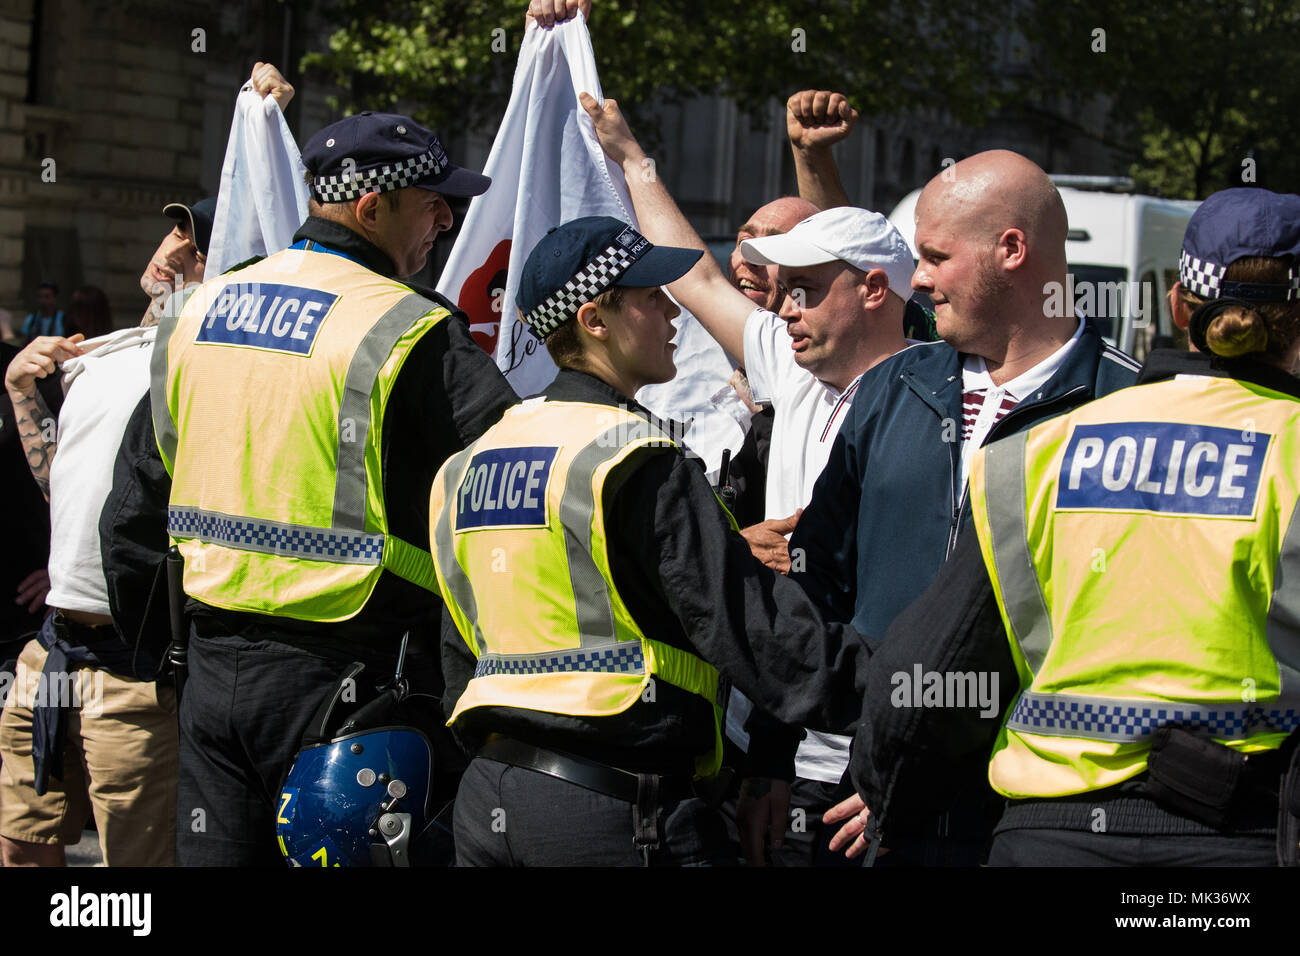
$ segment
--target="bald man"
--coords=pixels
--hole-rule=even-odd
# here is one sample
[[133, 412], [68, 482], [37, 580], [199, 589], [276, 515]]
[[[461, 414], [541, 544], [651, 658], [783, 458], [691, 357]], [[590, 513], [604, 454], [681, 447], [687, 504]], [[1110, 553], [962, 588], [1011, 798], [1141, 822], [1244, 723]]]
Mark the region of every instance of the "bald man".
[[[740, 230], [727, 277], [709, 255], [668, 288], [746, 372], [759, 400], [771, 403], [775, 411], [766, 482], [765, 522], [741, 530], [756, 557], [781, 572], [791, 569], [785, 536], [795, 529], [799, 510], [807, 503], [862, 374], [907, 346], [904, 330], [913, 260], [898, 230], [878, 213], [843, 205], [822, 210], [805, 199], [785, 197], [761, 207]], [[820, 814], [830, 806], [848, 762], [849, 736], [811, 731], [801, 745], [804, 730], [762, 721], [765, 739], [751, 747], [746, 727], [752, 708], [742, 695], [734, 691], [727, 716], [727, 738], [750, 754], [744, 772], [755, 782], [742, 790], [741, 844], [748, 861], [762, 863], [765, 837], [770, 837], [775, 862], [805, 866], [814, 859]], [[645, 156], [612, 99], [601, 106], [584, 94], [584, 102], [606, 154], [623, 166], [637, 218], [644, 233], [653, 243], [703, 249], [703, 244], [659, 179], [640, 175]], [[788, 130], [796, 150], [852, 127], [843, 117], [843, 98], [808, 90], [788, 102]], [[787, 833], [787, 806], [792, 803], [809, 825]], [[815, 194], [828, 204], [844, 198], [836, 177], [834, 189], [818, 189]], [[794, 777], [793, 802], [786, 783]]]
[[[893, 619], [929, 586], [952, 551], [960, 528], [970, 521], [965, 489], [971, 451], [1136, 381], [1138, 362], [1105, 343], [1091, 322], [1052, 309], [1052, 291], [1066, 288], [1066, 211], [1054, 185], [1036, 164], [1015, 152], [996, 150], [969, 157], [930, 181], [917, 204], [915, 240], [920, 257], [911, 286], [933, 298], [940, 341], [913, 347], [876, 366], [863, 380], [825, 468], [790, 543], [791, 554], [807, 562], [799, 580], [833, 620], [848, 621], [871, 640], [881, 640]], [[965, 782], [967, 789], [949, 818], [918, 828], [949, 835], [939, 840], [890, 833], [895, 851], [881, 861], [977, 865], [983, 856], [985, 835], [981, 802], [988, 790], [982, 779]], [[916, 695], [899, 693], [903, 706], [922, 699], [919, 686]]]

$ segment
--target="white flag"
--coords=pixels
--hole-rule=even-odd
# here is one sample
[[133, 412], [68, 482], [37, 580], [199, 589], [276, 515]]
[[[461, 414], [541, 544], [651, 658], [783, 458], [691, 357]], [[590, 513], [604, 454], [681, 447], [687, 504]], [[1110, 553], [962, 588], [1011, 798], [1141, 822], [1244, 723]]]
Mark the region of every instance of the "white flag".
[[224, 160], [205, 273], [212, 278], [250, 257], [270, 255], [290, 246], [293, 235], [308, 216], [308, 189], [304, 180], [305, 168], [293, 137], [274, 97], [259, 95], [247, 81], [238, 96]]
[[[546, 350], [520, 319], [515, 301], [519, 272], [531, 251], [550, 228], [582, 216], [609, 215], [637, 226], [621, 169], [608, 162], [577, 96], [582, 90], [603, 101], [589, 34], [581, 15], [547, 30], [532, 24], [525, 33], [514, 77], [511, 98], [483, 172], [494, 181], [486, 193], [473, 199], [437, 288], [469, 315], [475, 340], [492, 355], [520, 396], [536, 394], [550, 382], [557, 371]], [[672, 382], [643, 388], [636, 398], [656, 415], [691, 424], [684, 441], [716, 472], [724, 448], [739, 449], [749, 417], [728, 382], [733, 370], [725, 352], [685, 310], [678, 321], [676, 360], [678, 373]]]

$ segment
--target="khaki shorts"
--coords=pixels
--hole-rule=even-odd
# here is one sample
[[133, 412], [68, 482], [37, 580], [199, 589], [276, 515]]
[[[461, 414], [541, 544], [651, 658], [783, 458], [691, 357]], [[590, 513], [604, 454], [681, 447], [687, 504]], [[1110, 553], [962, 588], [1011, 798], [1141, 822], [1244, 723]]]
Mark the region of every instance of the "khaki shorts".
[[35, 639], [24, 647], [0, 722], [0, 834], [12, 840], [51, 845], [76, 845], [93, 809], [104, 861], [108, 865], [173, 865], [175, 854], [175, 813], [177, 772], [177, 720], [174, 688], [122, 678], [94, 668], [77, 668], [65, 683], [51, 681], [43, 688], [48, 700], [63, 694], [76, 705], [67, 713], [62, 778], [54, 767], [44, 796], [36, 795], [32, 748], [32, 703], [40, 703], [42, 691], [37, 683], [48, 653]]

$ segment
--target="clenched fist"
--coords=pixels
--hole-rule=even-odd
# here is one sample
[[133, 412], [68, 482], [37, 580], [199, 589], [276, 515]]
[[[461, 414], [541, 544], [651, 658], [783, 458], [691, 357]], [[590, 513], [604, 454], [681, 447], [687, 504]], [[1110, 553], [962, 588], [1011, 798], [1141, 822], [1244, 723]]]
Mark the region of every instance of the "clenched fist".
[[829, 91], [806, 90], [794, 94], [787, 100], [787, 130], [790, 141], [795, 148], [804, 149], [829, 146], [846, 138], [852, 130], [859, 116], [843, 94]]

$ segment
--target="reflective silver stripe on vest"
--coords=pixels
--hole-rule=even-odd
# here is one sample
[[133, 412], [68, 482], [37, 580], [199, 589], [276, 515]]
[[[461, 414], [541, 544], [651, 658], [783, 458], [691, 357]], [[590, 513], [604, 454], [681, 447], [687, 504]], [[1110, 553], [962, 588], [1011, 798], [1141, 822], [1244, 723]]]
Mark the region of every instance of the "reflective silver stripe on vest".
[[1027, 433], [1022, 432], [988, 445], [985, 452], [985, 491], [994, 562], [1013, 637], [1018, 643], [1031, 673], [1036, 675], [1052, 642], [1052, 624], [1031, 556], [1027, 534], [1025, 464]]
[[1280, 701], [1291, 707], [1300, 707], [1300, 504], [1293, 511], [1290, 522], [1282, 541], [1274, 578], [1274, 587], [1265, 624], [1265, 633], [1269, 648], [1278, 663], [1280, 680]]
[[589, 672], [644, 674], [643, 650], [639, 641], [624, 641], [598, 646], [587, 646], [577, 649], [533, 655], [516, 655], [484, 654], [479, 658], [474, 674], [475, 678], [502, 674], [525, 675], [542, 673]]
[[384, 545], [384, 535], [356, 533], [346, 529], [319, 528], [230, 515], [191, 507], [169, 507], [168, 512], [168, 533], [176, 539], [195, 539], [240, 550], [303, 558], [334, 563], [377, 565], [381, 563]]
[[628, 426], [615, 426], [600, 435], [577, 454], [569, 468], [565, 489], [559, 508], [559, 516], [563, 528], [580, 638], [580, 647], [606, 645], [615, 640], [616, 633], [614, 615], [608, 584], [598, 568], [591, 552], [591, 536], [595, 507], [593, 481], [595, 472], [601, 464], [621, 451], [621, 440]]
[[164, 310], [164, 315], [156, 328], [154, 349], [150, 359], [150, 398], [155, 437], [169, 474], [173, 472], [178, 444], [178, 432], [166, 398], [166, 383], [168, 367], [168, 344], [179, 321], [179, 311], [175, 314], [167, 314], [172, 310]]
[[464, 466], [477, 446], [472, 444], [469, 448], [451, 457], [444, 465], [444, 504], [438, 516], [434, 532], [434, 543], [438, 567], [451, 599], [469, 621], [473, 631], [474, 646], [481, 651], [484, 646], [483, 637], [478, 620], [477, 605], [471, 585], [456, 557], [453, 538], [450, 531], [450, 513], [456, 502], [456, 495]]
[[370, 406], [371, 398], [381, 368], [389, 358], [397, 342], [418, 320], [439, 307], [437, 303], [413, 293], [404, 297], [387, 311], [366, 335], [353, 356], [346, 375], [338, 419], [337, 474], [332, 519], [336, 528], [364, 529], [367, 491], [365, 460], [368, 433], [371, 426]]
[[1023, 692], [1018, 700], [1006, 724], [1008, 730], [1060, 737], [1072, 737], [1112, 742], [1128, 743], [1146, 741], [1159, 726], [1178, 725], [1208, 730], [1214, 738], [1222, 740], [1244, 740], [1264, 733], [1290, 733], [1300, 726], [1300, 710], [1274, 702], [1238, 705], [1087, 697], [1064, 694]]

